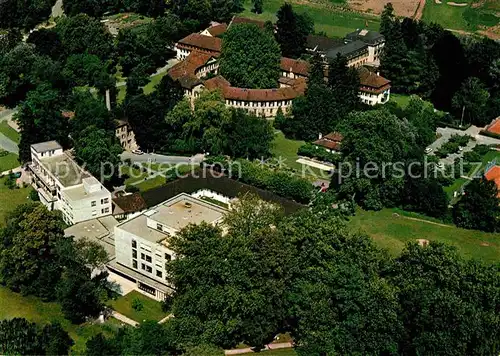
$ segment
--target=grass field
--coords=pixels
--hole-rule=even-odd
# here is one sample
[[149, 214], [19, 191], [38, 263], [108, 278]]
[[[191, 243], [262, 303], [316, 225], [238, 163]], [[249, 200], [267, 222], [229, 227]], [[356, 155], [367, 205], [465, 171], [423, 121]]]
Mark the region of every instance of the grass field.
[[[0, 181], [0, 227], [4, 225], [4, 220], [6, 213], [12, 211], [16, 207], [21, 204], [29, 201], [27, 196], [32, 188], [30, 187], [26, 188], [14, 189], [12, 190], [7, 188], [4, 184], [5, 178], [1, 178]], [[2, 300], [0, 297], [0, 308], [1, 310]]]
[[[110, 302], [109, 304], [114, 310], [140, 323], [147, 320], [159, 321], [168, 315], [161, 310], [161, 303], [146, 296], [136, 291], [132, 291], [126, 295]], [[132, 303], [136, 298], [143, 304], [143, 309], [139, 311], [132, 308]]]
[[20, 134], [13, 128], [9, 125], [7, 121], [1, 121], [0, 124], [0, 133], [1, 133], [16, 143], [19, 144], [20, 140]]
[[20, 164], [18, 160], [18, 155], [9, 152], [6, 156], [0, 157], [0, 173], [6, 171], [7, 171], [20, 166]]
[[477, 31], [482, 26], [491, 27], [499, 24], [500, 17], [493, 15], [500, 10], [500, 6], [498, 0], [487, 0], [483, 1], [469, 0], [463, 0], [453, 1], [456, 3], [467, 3], [467, 6], [453, 6], [449, 4], [447, 0], [443, 0], [442, 3], [437, 3], [433, 0], [428, 0], [425, 6], [422, 19], [426, 22], [434, 22], [439, 24], [446, 28], [471, 32]]
[[[440, 241], [457, 247], [460, 254], [467, 258], [475, 258], [482, 261], [489, 262], [500, 262], [500, 234], [492, 234], [471, 230], [460, 229], [452, 225], [441, 226], [430, 222], [411, 220], [401, 215], [401, 210], [385, 209], [377, 212], [371, 211], [364, 211], [359, 209], [356, 214], [349, 222], [349, 226], [355, 231], [361, 231], [366, 233], [373, 238], [378, 245], [389, 250], [391, 254], [396, 255], [400, 253], [407, 242], [419, 239], [426, 239], [432, 241]], [[393, 216], [396, 211], [401, 216]]]
[[31, 296], [27, 297], [13, 292], [6, 287], [0, 286], [0, 320], [5, 319], [10, 319], [16, 317], [21, 317], [34, 322], [42, 324], [57, 321], [67, 331], [75, 343], [72, 349], [72, 354], [82, 354], [85, 349], [85, 344], [88, 339], [102, 331], [106, 336], [111, 334], [120, 327], [120, 323], [111, 317], [105, 324], [89, 324], [75, 325], [70, 323], [63, 315], [61, 311], [61, 307], [56, 303], [49, 303], [43, 302], [39, 299]]
[[167, 71], [166, 71], [150, 77], [150, 82], [143, 88], [145, 94], [149, 94], [154, 91], [155, 87], [167, 73]]
[[125, 181], [125, 185], [127, 185], [132, 184], [141, 180], [148, 176], [148, 173], [142, 172], [143, 171], [136, 168], [127, 166], [121, 166], [120, 169], [122, 175], [127, 175], [128, 177]]
[[[290, 0], [290, 2], [298, 13], [307, 13], [313, 20], [315, 24], [315, 32], [323, 31], [330, 36], [343, 37], [348, 33], [360, 28], [365, 28], [368, 24], [368, 29], [379, 31], [380, 19], [374, 16], [366, 15], [353, 12], [343, 11], [333, 3], [342, 3], [345, 1]], [[263, 6], [263, 14], [256, 14], [251, 11], [252, 5], [250, 0], [245, 0], [244, 5], [245, 9], [240, 15], [246, 17], [258, 19], [264, 21], [270, 20], [276, 22], [276, 12], [286, 0], [265, 0]]]
[[271, 151], [275, 158], [278, 159], [284, 160], [283, 163], [287, 166], [291, 168], [296, 169], [300, 171], [302, 168], [302, 164], [295, 162], [298, 158], [297, 152], [298, 148], [305, 144], [305, 141], [287, 139], [281, 131], [277, 131], [273, 142], [273, 146]]
[[395, 102], [399, 106], [402, 108], [407, 108], [405, 107], [409, 104], [411, 97], [410, 95], [397, 94], [393, 94], [391, 93], [390, 97], [390, 101]]
[[166, 182], [166, 178], [162, 176], [156, 176], [156, 177], [149, 179], [146, 180], [140, 183], [135, 185], [142, 192], [144, 192], [158, 187], [165, 184]]

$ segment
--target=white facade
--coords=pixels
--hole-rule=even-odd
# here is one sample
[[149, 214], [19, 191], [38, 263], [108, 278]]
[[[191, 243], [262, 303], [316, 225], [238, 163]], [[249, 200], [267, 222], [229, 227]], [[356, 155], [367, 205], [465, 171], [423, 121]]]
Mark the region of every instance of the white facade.
[[176, 59], [181, 61], [187, 58], [191, 52], [191, 50], [184, 48], [182, 48], [177, 45], [175, 45], [176, 57]]
[[368, 63], [370, 63], [376, 66], [380, 66], [380, 57], [382, 53], [383, 49], [385, 45], [385, 41], [377, 44], [368, 46]]
[[390, 98], [390, 88], [388, 88], [388, 89], [382, 92], [377, 94], [368, 92], [360, 91], [359, 94], [360, 100], [365, 104], [373, 106], [379, 104], [384, 104], [388, 102]]
[[112, 211], [111, 193], [95, 178], [78, 166], [67, 153], [63, 152], [62, 147], [55, 141], [36, 144], [31, 146], [31, 155], [32, 161], [29, 166], [31, 173], [31, 183], [39, 194], [40, 200], [49, 210], [60, 210], [63, 214], [63, 218], [67, 224], [72, 225], [79, 222], [110, 215]]
[[172, 288], [166, 270], [166, 263], [175, 257], [175, 252], [169, 248], [169, 237], [175, 235], [180, 230], [191, 223], [198, 224], [203, 221], [215, 225], [219, 224], [222, 220], [226, 210], [218, 206], [185, 194], [181, 194], [168, 200], [133, 218], [123, 222], [116, 226], [114, 231], [116, 264], [113, 269], [118, 269], [121, 273], [129, 276], [136, 281], [136, 287], [156, 299], [163, 300]]

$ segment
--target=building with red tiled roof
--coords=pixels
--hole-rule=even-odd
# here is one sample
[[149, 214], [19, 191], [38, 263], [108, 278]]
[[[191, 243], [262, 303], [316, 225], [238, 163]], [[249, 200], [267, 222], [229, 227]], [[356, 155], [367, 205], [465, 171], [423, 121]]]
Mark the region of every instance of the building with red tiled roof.
[[209, 73], [217, 73], [218, 67], [217, 59], [218, 54], [214, 55], [197, 51], [192, 51], [185, 60], [176, 64], [168, 71], [168, 75], [174, 80], [177, 80], [186, 92], [186, 95], [190, 95], [193, 88], [202, 83], [201, 77], [202, 78]]
[[225, 33], [228, 27], [227, 24], [223, 23], [224, 24], [215, 24], [201, 32], [201, 35], [216, 37], [220, 37], [221, 35]]
[[222, 44], [222, 40], [217, 37], [208, 36], [197, 33], [193, 33], [180, 40], [176, 43], [175, 48], [177, 54], [176, 59], [183, 60], [193, 51], [197, 51], [213, 55], [217, 55], [220, 54]]
[[319, 146], [320, 146], [326, 149], [330, 152], [337, 152], [340, 150], [340, 146], [343, 139], [343, 136], [338, 132], [332, 132], [327, 135], [323, 136], [320, 133], [319, 139], [313, 142], [314, 145]]
[[486, 127], [486, 131], [492, 133], [500, 135], [500, 117], [499, 117], [495, 119], [487, 126]]
[[131, 217], [135, 214], [137, 214], [143, 211], [147, 210], [147, 205], [145, 201], [140, 193], [135, 193], [131, 194], [125, 195], [112, 199], [113, 207], [113, 216], [118, 220], [126, 219]]
[[280, 107], [284, 114], [291, 108], [293, 99], [304, 94], [306, 86], [306, 79], [295, 79], [294, 86], [269, 89], [251, 89], [232, 87], [228, 81], [220, 75], [204, 82], [204, 87], [209, 90], [220, 90], [227, 106], [242, 109], [259, 116], [268, 117], [275, 117]]
[[496, 185], [499, 192], [496, 196], [500, 197], [500, 166], [496, 165], [494, 165], [489, 169], [487, 170], [484, 176], [487, 180], [492, 181], [494, 181]]
[[360, 90], [359, 95], [362, 102], [368, 105], [384, 104], [389, 101], [390, 95], [391, 82], [385, 78], [374, 72], [364, 67], [360, 67], [358, 71], [360, 82]]
[[282, 72], [282, 77], [290, 78], [294, 79], [300, 77], [305, 78], [309, 76], [309, 67], [310, 67], [308, 62], [303, 60], [297, 60], [285, 57], [282, 57], [280, 61], [280, 68]]

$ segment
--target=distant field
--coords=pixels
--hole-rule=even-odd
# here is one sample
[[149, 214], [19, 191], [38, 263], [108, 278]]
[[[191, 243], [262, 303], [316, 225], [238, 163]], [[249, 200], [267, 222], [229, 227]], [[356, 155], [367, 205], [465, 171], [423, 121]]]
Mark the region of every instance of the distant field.
[[[470, 230], [461, 229], [451, 225], [442, 226], [428, 222], [412, 220], [404, 217], [403, 214], [418, 217], [418, 214], [406, 213], [396, 209], [384, 209], [378, 212], [372, 211], [365, 211], [358, 209], [355, 216], [349, 221], [349, 226], [356, 231], [363, 231], [374, 239], [377, 244], [382, 247], [388, 249], [391, 254], [396, 255], [400, 253], [407, 242], [413, 241], [414, 242], [418, 239], [426, 239], [432, 241], [440, 241], [457, 247], [460, 254], [467, 258], [472, 258], [491, 263], [500, 261], [500, 234], [493, 234]], [[394, 213], [401, 215], [396, 217]]]
[[[361, 14], [343, 10], [337, 5], [345, 3], [342, 1], [336, 1], [290, 0], [295, 10], [300, 13], [306, 12], [314, 21], [315, 25], [315, 32], [324, 31], [328, 36], [343, 37], [348, 33], [360, 28], [367, 28], [373, 30], [378, 30], [380, 26], [380, 19], [374, 16]], [[286, 0], [264, 0], [264, 12], [258, 15], [250, 11], [252, 6], [250, 0], [245, 0], [245, 9], [240, 15], [246, 17], [258, 19], [264, 21], [270, 20], [276, 22], [276, 12]]]
[[[427, 22], [434, 22], [439, 24], [446, 28], [471, 32], [487, 29], [499, 25], [500, 21], [499, 13], [500, 9], [500, 1], [496, 0], [455, 0], [454, 2], [446, 1], [427, 0], [422, 19]], [[462, 4], [466, 6], [455, 6], [449, 3]]]
[[419, 5], [420, 0], [349, 0], [349, 7], [356, 10], [370, 13], [381, 14], [384, 8], [387, 3], [392, 3], [395, 11], [396, 15], [400, 16], [409, 17], [413, 17]]

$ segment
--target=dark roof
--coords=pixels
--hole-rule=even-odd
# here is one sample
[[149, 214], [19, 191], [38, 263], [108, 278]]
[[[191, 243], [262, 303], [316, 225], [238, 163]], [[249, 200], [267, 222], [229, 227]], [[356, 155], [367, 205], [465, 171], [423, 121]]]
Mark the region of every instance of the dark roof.
[[113, 199], [113, 203], [118, 207], [125, 213], [129, 213], [138, 212], [147, 209], [147, 206], [145, 201], [140, 193], [133, 193], [133, 194], [121, 196]]
[[318, 35], [308, 35], [307, 40], [307, 48], [312, 50], [316, 49], [316, 51], [325, 52], [331, 49], [342, 46], [344, 45], [344, 41], [339, 38], [331, 38], [326, 36]]
[[375, 44], [385, 40], [384, 36], [378, 32], [364, 29], [359, 29], [355, 31], [346, 35], [346, 37], [345, 37], [347, 41], [355, 41], [360, 40], [366, 43], [371, 44]]
[[298, 60], [285, 57], [282, 57], [280, 61], [280, 66], [281, 70], [288, 72], [291, 72], [306, 77], [309, 75], [309, 63], [306, 61], [302, 60]]
[[227, 25], [225, 24], [218, 24], [220, 25], [216, 25], [212, 26], [206, 30], [212, 35], [212, 36], [217, 37], [221, 35], [226, 32], [227, 28]]
[[179, 46], [196, 47], [200, 49], [212, 52], [220, 52], [222, 43], [221, 39], [217, 37], [205, 36], [198, 33], [193, 33], [178, 41], [177, 45]]
[[351, 42], [348, 43], [340, 47], [335, 48], [330, 50], [326, 53], [326, 56], [331, 59], [335, 59], [338, 53], [339, 54], [348, 58], [356, 55], [361, 52], [369, 50], [368, 49], [368, 45], [362, 41], [358, 40], [357, 41]]
[[56, 141], [48, 141], [46, 142], [45, 142], [33, 144], [31, 146], [35, 151], [39, 153], [43, 153], [48, 151], [62, 149], [61, 145]]
[[230, 26], [233, 24], [254, 24], [263, 29], [265, 26], [265, 22], [263, 21], [247, 18], [242, 17], [234, 16], [230, 24], [228, 25]]
[[360, 90], [370, 92], [377, 93], [385, 91], [389, 87], [391, 82], [387, 79], [368, 69], [364, 67], [359, 67], [358, 71], [360, 82]]
[[313, 142], [313, 144], [332, 150], [338, 151], [340, 148], [341, 143], [343, 139], [343, 135], [338, 132], [332, 132]]

